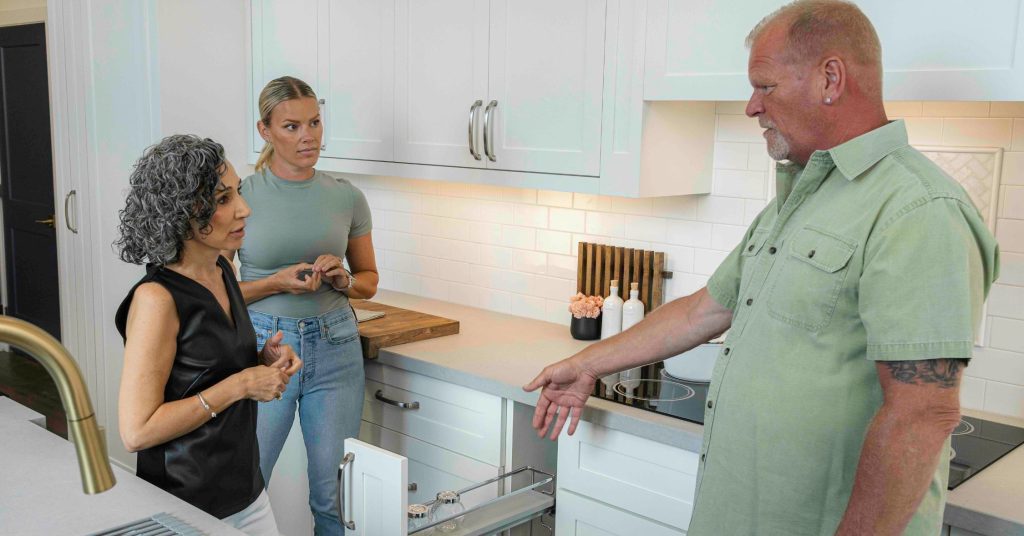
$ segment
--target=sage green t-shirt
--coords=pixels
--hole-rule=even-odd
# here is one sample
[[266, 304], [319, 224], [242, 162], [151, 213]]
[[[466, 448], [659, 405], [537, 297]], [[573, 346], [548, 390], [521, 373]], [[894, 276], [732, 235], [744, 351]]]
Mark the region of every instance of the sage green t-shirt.
[[[370, 209], [362, 192], [345, 179], [332, 177], [318, 170], [309, 180], [290, 181], [279, 178], [266, 168], [242, 181], [240, 192], [253, 211], [246, 222], [246, 235], [239, 253], [241, 281], [259, 280], [287, 267], [301, 262], [312, 263], [321, 254], [331, 254], [344, 259], [349, 239], [366, 235], [372, 228]], [[325, 283], [315, 293], [299, 294], [279, 293], [251, 303], [249, 308], [272, 315], [299, 318], [316, 316], [347, 305], [347, 297]]]
[[[707, 289], [716, 302], [733, 310], [733, 323], [714, 368], [707, 398], [704, 433], [694, 510], [689, 535], [833, 535], [847, 507], [868, 425], [883, 401], [875, 362], [945, 358], [970, 359], [983, 301], [998, 272], [998, 246], [964, 189], [908, 143], [904, 123], [897, 120], [827, 151], [815, 151], [806, 166], [779, 165], [777, 196], [753, 222], [744, 239], [709, 280]], [[939, 533], [944, 508], [949, 464], [948, 439], [929, 487], [905, 534], [934, 536]]]

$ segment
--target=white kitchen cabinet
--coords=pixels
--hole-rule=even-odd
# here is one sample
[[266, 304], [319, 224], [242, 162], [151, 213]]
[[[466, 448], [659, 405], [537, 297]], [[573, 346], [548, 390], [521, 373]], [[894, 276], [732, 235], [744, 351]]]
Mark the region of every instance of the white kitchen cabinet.
[[[586, 422], [581, 420], [574, 435], [562, 434], [558, 441], [558, 480], [559, 506], [558, 511], [559, 527], [571, 522], [562, 518], [590, 520], [603, 504], [608, 516], [617, 517], [620, 510], [678, 531], [686, 531], [693, 509], [698, 458], [695, 453]], [[584, 511], [574, 511], [572, 503], [561, 502], [566, 491], [592, 500], [581, 504]], [[671, 535], [679, 532], [664, 532]]]
[[558, 513], [556, 519], [555, 535], [562, 536], [681, 536], [686, 534], [685, 530], [669, 527], [653, 521], [587, 498], [566, 490], [559, 490], [557, 495]]
[[[1024, 100], [1024, 67], [1020, 60], [1024, 51], [1024, 11], [1021, 0], [995, 0], [985, 3], [983, 10], [956, 0], [856, 0], [875, 27], [882, 44], [885, 71], [884, 96], [886, 100]], [[650, 0], [648, 13], [644, 97], [651, 100], [747, 100], [751, 91], [746, 74], [748, 51], [743, 44], [746, 35], [760, 19], [785, 3], [781, 0], [745, 0], [736, 4], [709, 0]]]

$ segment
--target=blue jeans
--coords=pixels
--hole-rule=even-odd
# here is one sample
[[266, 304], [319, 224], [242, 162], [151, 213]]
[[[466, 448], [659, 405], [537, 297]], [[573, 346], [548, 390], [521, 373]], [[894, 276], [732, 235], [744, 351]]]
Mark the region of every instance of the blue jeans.
[[282, 343], [290, 345], [303, 361], [302, 369], [292, 377], [281, 399], [259, 404], [257, 430], [260, 453], [260, 464], [265, 481], [269, 484], [271, 475], [292, 425], [297, 407], [308, 460], [307, 472], [310, 486], [310, 505], [313, 515], [316, 535], [344, 535], [336, 507], [336, 481], [337, 469], [342, 459], [344, 439], [358, 436], [364, 395], [364, 375], [362, 350], [352, 309], [345, 307], [314, 317], [300, 319], [274, 316], [250, 310], [250, 316], [257, 335], [257, 347], [261, 350], [267, 339], [278, 331], [284, 332]]

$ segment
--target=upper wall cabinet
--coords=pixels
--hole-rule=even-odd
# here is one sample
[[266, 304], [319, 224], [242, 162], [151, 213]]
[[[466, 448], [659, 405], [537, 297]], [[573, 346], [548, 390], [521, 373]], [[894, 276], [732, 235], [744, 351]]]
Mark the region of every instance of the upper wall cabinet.
[[[709, 192], [714, 115], [702, 113], [698, 131], [689, 122], [672, 126], [700, 134], [700, 142], [687, 147], [665, 147], [663, 160], [656, 151], [641, 155], [647, 115], [642, 102], [645, 0], [384, 0], [373, 2], [350, 0], [251, 0], [251, 111], [256, 120], [258, 94], [268, 80], [289, 73], [307, 80], [321, 97], [324, 122], [324, 147], [318, 168], [331, 171], [630, 196], [695, 194]], [[254, 161], [264, 142], [254, 132], [250, 162]], [[672, 117], [686, 121], [695, 117], [675, 110]], [[658, 138], [676, 142], [684, 139], [677, 136]]]
[[[975, 6], [956, 0], [856, 0], [874, 25], [882, 43], [885, 72], [884, 92], [886, 100], [1023, 100], [1024, 94], [1024, 0], [994, 0]], [[748, 52], [744, 45], [746, 35], [760, 19], [785, 3], [779, 0], [744, 0], [738, 3], [712, 0], [649, 0], [644, 97], [653, 100], [746, 100], [751, 93], [746, 74]]]

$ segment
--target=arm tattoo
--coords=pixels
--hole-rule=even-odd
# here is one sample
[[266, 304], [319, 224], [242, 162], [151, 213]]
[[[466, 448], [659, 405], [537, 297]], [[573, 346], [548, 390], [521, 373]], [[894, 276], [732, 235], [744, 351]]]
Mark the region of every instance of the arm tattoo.
[[908, 361], [894, 361], [885, 363], [894, 379], [902, 383], [915, 385], [919, 384], [938, 383], [940, 388], [952, 388], [956, 386], [960, 375], [960, 370], [966, 365], [966, 360], [960, 359], [932, 359], [930, 360]]

